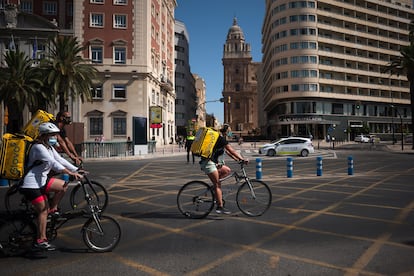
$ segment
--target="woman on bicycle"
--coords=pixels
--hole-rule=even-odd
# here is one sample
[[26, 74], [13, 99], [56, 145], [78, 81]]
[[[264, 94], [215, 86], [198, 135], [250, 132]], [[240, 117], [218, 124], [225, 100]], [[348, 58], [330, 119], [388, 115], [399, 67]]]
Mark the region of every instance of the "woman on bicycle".
[[[20, 191], [32, 204], [38, 215], [38, 238], [34, 246], [41, 249], [52, 250], [56, 250], [55, 246], [48, 243], [46, 235], [46, 229], [48, 214], [54, 215], [58, 215], [58, 205], [67, 190], [67, 183], [61, 179], [47, 177], [51, 170], [56, 172], [68, 174], [73, 176], [79, 180], [82, 176], [77, 172], [78, 168], [67, 161], [59, 155], [53, 147], [57, 141], [57, 135], [60, 131], [58, 127], [52, 123], [42, 123], [39, 127], [39, 136], [32, 146], [29, 153], [28, 160], [28, 166], [29, 170], [24, 178]], [[54, 192], [55, 194], [49, 208], [47, 193]]]
[[224, 152], [236, 161], [243, 161], [248, 164], [248, 160], [245, 159], [237, 152], [233, 148], [226, 139], [226, 137], [230, 131], [230, 127], [228, 124], [224, 124], [220, 131], [220, 135], [214, 147], [212, 157], [209, 159], [202, 158], [200, 162], [201, 169], [205, 172], [214, 185], [217, 204], [216, 213], [221, 214], [231, 214], [230, 211], [223, 207], [222, 192], [220, 179], [221, 179], [230, 174], [231, 170], [230, 167], [226, 166], [224, 162]]

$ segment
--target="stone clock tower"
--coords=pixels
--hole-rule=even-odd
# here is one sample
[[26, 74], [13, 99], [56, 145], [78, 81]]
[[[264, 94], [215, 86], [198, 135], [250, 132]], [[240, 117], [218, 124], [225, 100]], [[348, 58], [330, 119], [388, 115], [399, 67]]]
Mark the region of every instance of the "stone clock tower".
[[250, 44], [246, 43], [242, 29], [238, 25], [235, 17], [233, 23], [228, 32], [226, 42], [224, 46], [222, 62], [224, 69], [224, 81], [222, 94], [224, 98], [224, 123], [230, 124], [233, 133], [239, 137], [248, 135], [254, 133], [258, 127], [258, 110], [257, 73], [260, 63], [256, 63], [252, 62]]

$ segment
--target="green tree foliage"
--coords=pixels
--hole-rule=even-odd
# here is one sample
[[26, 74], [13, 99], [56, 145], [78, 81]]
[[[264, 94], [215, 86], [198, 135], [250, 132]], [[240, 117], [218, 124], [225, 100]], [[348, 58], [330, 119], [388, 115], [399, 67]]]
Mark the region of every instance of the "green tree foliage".
[[18, 51], [10, 51], [5, 54], [6, 67], [0, 68], [0, 101], [4, 102], [6, 106], [12, 104], [18, 109], [17, 112], [21, 113], [26, 105], [27, 105], [30, 111], [36, 111], [41, 106], [50, 101], [50, 97], [42, 89], [43, 84], [42, 79], [43, 79], [41, 71], [37, 67], [33, 66], [33, 60], [29, 58], [26, 54], [17, 50]]
[[[386, 72], [390, 72], [391, 74], [400, 75], [406, 75], [409, 82], [410, 91], [411, 107], [411, 131], [414, 135], [414, 21], [410, 23], [409, 38], [409, 44], [401, 47], [400, 51], [401, 55], [395, 59], [390, 62], [386, 68]], [[414, 142], [413, 140], [412, 148], [414, 149]]]
[[52, 42], [50, 46], [50, 53], [46, 59], [44, 59], [42, 66], [47, 72], [46, 84], [55, 98], [59, 100], [59, 110], [63, 111], [69, 97], [74, 98], [79, 97], [82, 102], [92, 100], [92, 94], [90, 89], [93, 85], [93, 80], [95, 79], [97, 71], [88, 60], [84, 59], [81, 54], [85, 47], [81, 46], [75, 37], [63, 36], [65, 37], [56, 37]]

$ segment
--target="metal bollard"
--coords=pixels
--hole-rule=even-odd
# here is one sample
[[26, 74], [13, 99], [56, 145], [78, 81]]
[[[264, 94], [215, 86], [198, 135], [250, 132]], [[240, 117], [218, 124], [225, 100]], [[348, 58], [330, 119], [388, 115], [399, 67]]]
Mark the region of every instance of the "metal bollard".
[[9, 186], [9, 181], [6, 179], [0, 179], [0, 186]]
[[289, 157], [287, 159], [287, 177], [289, 178], [293, 177], [293, 158]]
[[322, 176], [322, 158], [323, 157], [319, 156], [317, 158], [317, 168], [316, 175], [318, 176]]
[[256, 179], [260, 180], [261, 178], [262, 180], [262, 159], [260, 158], [256, 158]]
[[352, 156], [348, 156], [348, 175], [353, 175], [353, 158]]

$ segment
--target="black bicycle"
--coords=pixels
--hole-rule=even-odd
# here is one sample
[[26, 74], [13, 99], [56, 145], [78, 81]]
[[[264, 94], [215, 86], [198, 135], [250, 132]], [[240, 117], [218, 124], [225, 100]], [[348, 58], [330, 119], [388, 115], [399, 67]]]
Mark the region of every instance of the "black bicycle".
[[[259, 216], [265, 213], [271, 205], [272, 197], [271, 191], [267, 184], [259, 180], [249, 178], [244, 167], [245, 163], [243, 161], [239, 162], [240, 168], [239, 172], [235, 171], [229, 175], [220, 180], [222, 183], [229, 179], [234, 178], [236, 185], [240, 185], [237, 190], [236, 197], [236, 203], [241, 212], [248, 216]], [[182, 186], [177, 195], [177, 202], [178, 208], [182, 214], [190, 218], [205, 218], [212, 210], [216, 202], [214, 188], [212, 184], [208, 184], [202, 181], [190, 181]], [[223, 191], [223, 204], [225, 204], [225, 194]], [[232, 185], [230, 182], [225, 185]], [[224, 190], [224, 185], [222, 185], [222, 190]]]
[[[103, 215], [101, 210], [94, 202], [87, 188], [87, 185], [81, 185], [87, 208], [83, 208], [66, 212], [58, 216], [52, 216], [48, 219], [47, 228], [47, 237], [49, 241], [54, 240], [57, 236], [58, 229], [71, 219], [78, 218], [87, 218], [86, 222], [82, 225], [82, 235], [85, 245], [90, 249], [96, 252], [107, 252], [113, 250], [119, 242], [121, 237], [121, 229], [119, 223], [113, 218], [107, 215]], [[33, 247], [37, 235], [37, 228], [34, 221], [37, 215], [29, 202], [24, 201], [25, 209], [9, 210], [0, 214], [0, 252], [5, 256], [14, 256], [37, 252], [40, 250]]]
[[[79, 209], [87, 207], [83, 190], [86, 189], [89, 195], [91, 201], [93, 205], [97, 206], [102, 213], [105, 210], [108, 204], [108, 193], [105, 187], [101, 184], [93, 180], [90, 180], [87, 174], [83, 174], [83, 178], [80, 180], [75, 182], [71, 181], [71, 183], [75, 183], [69, 197], [70, 205], [73, 210]], [[25, 209], [27, 203], [25, 197], [19, 194], [18, 191], [22, 180], [11, 182], [11, 186], [7, 191], [5, 197], [5, 207], [7, 211], [13, 211], [21, 209]]]

